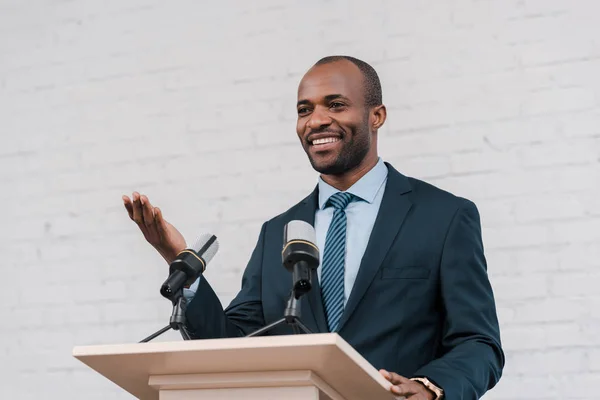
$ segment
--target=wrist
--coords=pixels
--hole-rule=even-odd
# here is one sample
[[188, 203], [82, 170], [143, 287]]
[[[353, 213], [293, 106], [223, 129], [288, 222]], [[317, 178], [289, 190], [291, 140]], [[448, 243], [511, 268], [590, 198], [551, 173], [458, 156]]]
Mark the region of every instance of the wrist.
[[178, 253], [175, 252], [171, 250], [157, 249], [159, 253], [167, 263], [168, 264], [170, 265], [175, 259], [176, 258]]
[[410, 379], [415, 381], [422, 385], [426, 389], [428, 396], [429, 400], [441, 400], [444, 398], [444, 394], [443, 390], [432, 382], [426, 377], [416, 377]]
[[181, 251], [185, 250], [186, 246], [183, 246], [185, 247], [179, 250], [171, 248], [166, 249], [164, 248], [156, 248], [159, 253], [165, 260], [169, 265], [174, 261]]

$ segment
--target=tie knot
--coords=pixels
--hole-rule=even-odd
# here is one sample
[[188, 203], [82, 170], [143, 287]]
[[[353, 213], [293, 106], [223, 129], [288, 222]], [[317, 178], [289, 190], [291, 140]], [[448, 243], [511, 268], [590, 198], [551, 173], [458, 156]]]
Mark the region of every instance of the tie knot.
[[326, 206], [333, 206], [337, 210], [344, 210], [350, 202], [354, 201], [356, 197], [353, 194], [345, 192], [338, 192], [331, 196], [327, 201]]

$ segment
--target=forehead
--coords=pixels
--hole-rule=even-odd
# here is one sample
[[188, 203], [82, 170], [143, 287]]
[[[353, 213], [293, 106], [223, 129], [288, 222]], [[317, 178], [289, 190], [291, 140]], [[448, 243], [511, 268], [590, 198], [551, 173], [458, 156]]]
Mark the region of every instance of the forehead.
[[340, 94], [355, 102], [361, 102], [364, 96], [363, 89], [363, 77], [361, 72], [357, 66], [346, 60], [342, 60], [326, 64], [314, 66], [305, 74], [298, 87], [298, 101], [307, 100], [313, 102], [317, 102], [327, 96], [333, 94]]

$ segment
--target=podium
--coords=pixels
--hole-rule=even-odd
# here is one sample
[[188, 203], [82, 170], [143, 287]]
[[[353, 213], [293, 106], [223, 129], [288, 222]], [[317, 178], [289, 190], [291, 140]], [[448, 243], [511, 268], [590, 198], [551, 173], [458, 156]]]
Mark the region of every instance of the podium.
[[231, 400], [235, 399], [256, 400], [365, 400], [388, 400], [397, 399], [389, 390], [391, 385], [373, 366], [336, 333], [219, 339], [88, 346], [77, 346], [72, 350], [75, 357], [137, 398], [145, 400]]

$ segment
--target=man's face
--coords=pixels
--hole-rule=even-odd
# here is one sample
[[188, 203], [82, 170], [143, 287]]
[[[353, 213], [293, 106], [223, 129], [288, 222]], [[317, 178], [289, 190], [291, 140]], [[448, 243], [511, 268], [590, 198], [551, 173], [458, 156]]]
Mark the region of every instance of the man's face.
[[371, 132], [369, 126], [369, 112], [365, 105], [365, 97], [362, 72], [355, 65], [348, 61], [343, 60], [313, 67], [303, 78], [299, 86], [297, 110], [298, 114], [297, 133], [314, 169], [322, 174], [337, 175], [344, 173], [358, 166], [371, 149]]

